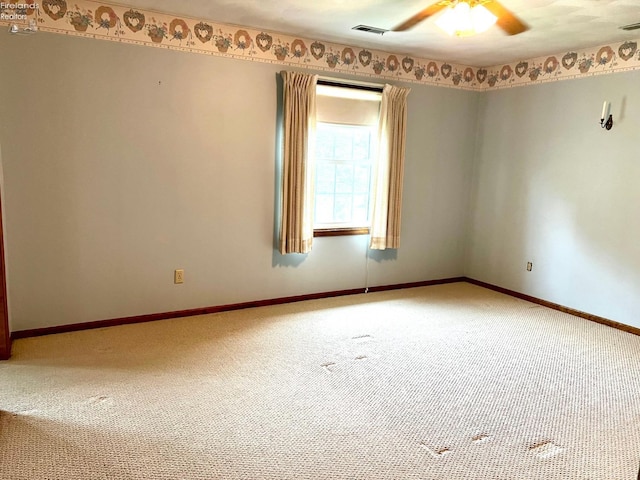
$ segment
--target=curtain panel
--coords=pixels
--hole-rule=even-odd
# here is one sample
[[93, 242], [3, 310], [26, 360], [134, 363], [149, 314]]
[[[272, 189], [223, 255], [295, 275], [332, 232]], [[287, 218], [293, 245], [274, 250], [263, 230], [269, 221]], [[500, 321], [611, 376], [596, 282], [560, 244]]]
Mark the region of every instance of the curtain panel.
[[281, 75], [283, 80], [283, 112], [284, 128], [283, 132], [282, 199], [282, 211], [279, 240], [279, 249], [281, 254], [300, 253], [307, 253], [311, 250], [313, 241], [314, 163], [316, 117], [316, 87], [318, 76], [303, 73], [282, 71]]
[[377, 169], [374, 191], [374, 197], [370, 235], [370, 248], [375, 250], [398, 249], [400, 242], [401, 215], [404, 166], [406, 126], [407, 120], [407, 99], [410, 89], [385, 84], [382, 94], [379, 123], [379, 137]]

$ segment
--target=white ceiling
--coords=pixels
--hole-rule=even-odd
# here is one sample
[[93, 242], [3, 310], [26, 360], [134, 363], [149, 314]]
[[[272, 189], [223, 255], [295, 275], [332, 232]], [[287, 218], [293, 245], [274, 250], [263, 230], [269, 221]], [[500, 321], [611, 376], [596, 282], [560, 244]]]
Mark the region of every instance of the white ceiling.
[[450, 37], [435, 26], [433, 16], [407, 32], [388, 32], [382, 36], [350, 30], [354, 26], [360, 24], [390, 29], [437, 0], [240, 0], [119, 0], [121, 4], [143, 9], [278, 32], [306, 38], [339, 43], [473, 66], [490, 66], [632, 39], [640, 38], [640, 30], [626, 32], [618, 28], [623, 25], [640, 22], [640, 0], [501, 0], [502, 4], [530, 26], [530, 30], [519, 35], [508, 37], [497, 26], [478, 36], [464, 38]]

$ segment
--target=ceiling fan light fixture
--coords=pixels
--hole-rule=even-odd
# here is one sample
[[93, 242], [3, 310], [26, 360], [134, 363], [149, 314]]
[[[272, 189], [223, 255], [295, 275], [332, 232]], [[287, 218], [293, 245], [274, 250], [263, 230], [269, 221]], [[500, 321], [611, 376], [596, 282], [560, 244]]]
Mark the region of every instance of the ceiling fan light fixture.
[[461, 36], [471, 36], [485, 31], [496, 23], [497, 17], [479, 3], [472, 8], [466, 1], [459, 1], [454, 5], [448, 7], [436, 22], [436, 25], [450, 35]]
[[470, 11], [471, 11], [470, 5], [465, 2], [458, 2], [457, 4], [448, 7], [436, 22], [436, 25], [450, 35], [462, 36], [466, 36], [472, 27]]
[[497, 22], [497, 17], [482, 5], [479, 4], [472, 8], [471, 13], [473, 26], [476, 33], [481, 33], [487, 30], [493, 26]]

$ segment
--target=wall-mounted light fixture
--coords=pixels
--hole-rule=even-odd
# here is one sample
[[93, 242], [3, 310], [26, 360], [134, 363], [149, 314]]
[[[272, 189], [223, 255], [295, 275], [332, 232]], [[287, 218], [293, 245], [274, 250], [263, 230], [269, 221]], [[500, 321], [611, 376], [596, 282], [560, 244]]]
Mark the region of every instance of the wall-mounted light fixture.
[[613, 126], [613, 118], [611, 114], [610, 115], [611, 103], [604, 100], [603, 108], [600, 123], [602, 128], [605, 128], [610, 131]]
[[32, 34], [37, 32], [38, 30], [37, 24], [35, 19], [30, 19], [27, 26], [21, 28], [20, 25], [14, 23], [10, 25], [9, 30], [9, 34]]

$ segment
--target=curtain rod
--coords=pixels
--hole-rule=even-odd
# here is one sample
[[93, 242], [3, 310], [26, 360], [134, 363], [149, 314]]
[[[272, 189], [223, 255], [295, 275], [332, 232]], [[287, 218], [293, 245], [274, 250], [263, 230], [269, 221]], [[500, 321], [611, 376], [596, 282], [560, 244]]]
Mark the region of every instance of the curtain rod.
[[338, 87], [348, 88], [367, 91], [378, 92], [383, 92], [383, 86], [362, 85], [360, 84], [343, 82], [335, 80], [324, 79], [320, 78], [317, 82], [318, 85], [322, 85]]

